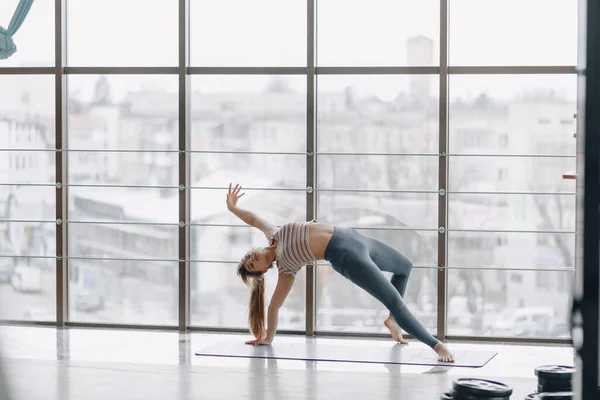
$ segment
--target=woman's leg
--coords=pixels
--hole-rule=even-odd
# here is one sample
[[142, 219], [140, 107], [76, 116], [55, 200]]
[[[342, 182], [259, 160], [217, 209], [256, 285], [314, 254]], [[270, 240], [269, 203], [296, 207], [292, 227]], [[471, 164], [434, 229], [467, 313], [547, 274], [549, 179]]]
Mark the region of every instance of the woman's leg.
[[371, 258], [381, 271], [389, 272], [393, 273], [391, 280], [392, 285], [395, 287], [403, 298], [405, 293], [407, 284], [413, 265], [411, 261], [398, 250], [390, 245], [378, 239], [370, 237], [364, 236], [367, 247]]
[[397, 288], [389, 281], [385, 277], [370, 256], [366, 248], [358, 251], [353, 251], [345, 264], [342, 268], [346, 277], [381, 302], [390, 312], [393, 317], [404, 330], [412, 336], [431, 347], [433, 349], [438, 344], [438, 340], [433, 337], [414, 316], [406, 306]]

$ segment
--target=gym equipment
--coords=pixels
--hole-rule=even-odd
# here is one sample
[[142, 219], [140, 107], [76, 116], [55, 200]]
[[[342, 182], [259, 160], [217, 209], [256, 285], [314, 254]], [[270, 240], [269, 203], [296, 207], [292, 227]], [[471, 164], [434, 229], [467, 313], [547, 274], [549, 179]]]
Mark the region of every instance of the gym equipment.
[[537, 388], [539, 393], [554, 392], [570, 392], [572, 389], [571, 379], [575, 370], [573, 367], [561, 365], [545, 365], [536, 368], [535, 373], [538, 378], [538, 384]]
[[6, 59], [16, 52], [17, 48], [12, 38], [21, 26], [30, 10], [31, 7], [34, 0], [20, 0], [20, 1], [13, 15], [9, 24], [8, 29], [6, 29], [0, 26], [0, 59]]
[[462, 400], [508, 400], [513, 391], [512, 389], [503, 383], [484, 379], [472, 378], [459, 378], [453, 382], [453, 389], [452, 393], [453, 399]]
[[422, 365], [464, 367], [481, 367], [488, 363], [497, 353], [491, 351], [453, 350], [457, 362], [451, 363], [439, 362], [435, 353], [430, 348], [414, 348], [393, 344], [389, 346], [370, 346], [354, 342], [350, 345], [343, 345], [330, 343], [316, 342], [287, 343], [280, 341], [272, 345], [262, 345], [258, 346], [246, 345], [242, 340], [238, 341], [220, 341], [213, 345], [195, 352], [196, 356], [206, 356], [278, 359], [324, 361], [391, 364]]

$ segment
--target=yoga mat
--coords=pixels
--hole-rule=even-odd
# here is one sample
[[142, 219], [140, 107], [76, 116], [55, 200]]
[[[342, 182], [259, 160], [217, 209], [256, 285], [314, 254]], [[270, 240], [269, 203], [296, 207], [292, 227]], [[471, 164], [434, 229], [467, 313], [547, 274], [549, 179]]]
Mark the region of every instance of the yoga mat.
[[492, 351], [483, 351], [451, 349], [455, 359], [455, 363], [446, 363], [437, 361], [437, 354], [429, 348], [418, 348], [396, 344], [388, 346], [369, 346], [363, 343], [339, 344], [306, 342], [302, 343], [295, 343], [277, 342], [270, 345], [262, 345], [258, 346], [246, 345], [243, 340], [235, 341], [227, 340], [199, 350], [194, 353], [198, 356], [205, 356], [276, 359], [345, 362], [392, 364], [423, 365], [437, 366], [442, 365], [477, 368], [482, 367], [490, 361], [497, 353]]

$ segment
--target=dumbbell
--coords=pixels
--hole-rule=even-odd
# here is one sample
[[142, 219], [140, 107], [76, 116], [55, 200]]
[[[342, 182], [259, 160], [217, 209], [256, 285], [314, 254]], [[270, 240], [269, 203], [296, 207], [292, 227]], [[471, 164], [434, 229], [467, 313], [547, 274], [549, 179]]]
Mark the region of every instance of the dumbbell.
[[453, 382], [452, 391], [441, 395], [440, 400], [508, 400], [513, 391], [512, 389], [503, 383], [489, 380], [472, 378], [459, 378]]
[[571, 382], [574, 369], [573, 367], [560, 365], [546, 365], [535, 368], [535, 373], [538, 378], [538, 386], [537, 388], [539, 393], [556, 392], [570, 392], [572, 389], [572, 384]]

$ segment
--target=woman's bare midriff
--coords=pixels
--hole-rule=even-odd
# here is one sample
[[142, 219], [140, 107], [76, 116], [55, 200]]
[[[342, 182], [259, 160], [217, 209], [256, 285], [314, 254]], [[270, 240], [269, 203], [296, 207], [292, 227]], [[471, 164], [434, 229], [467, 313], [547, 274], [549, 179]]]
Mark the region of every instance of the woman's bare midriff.
[[324, 259], [324, 254], [327, 246], [334, 232], [334, 228], [332, 225], [316, 222], [312, 222], [309, 227], [309, 245], [313, 254], [316, 258], [320, 260]]

